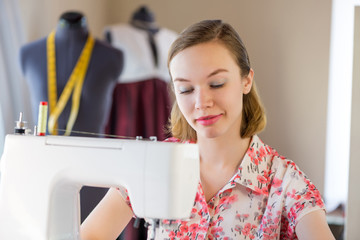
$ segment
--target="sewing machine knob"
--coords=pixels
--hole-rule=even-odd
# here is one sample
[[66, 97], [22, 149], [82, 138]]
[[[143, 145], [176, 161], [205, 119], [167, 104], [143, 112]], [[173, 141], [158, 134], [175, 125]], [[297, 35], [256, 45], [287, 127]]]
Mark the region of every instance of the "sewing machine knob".
[[156, 141], [155, 142], [157, 141], [157, 137], [155, 136], [151, 136], [148, 138], [152, 141]]
[[26, 123], [28, 122], [24, 121], [23, 120], [23, 114], [24, 113], [20, 112], [19, 120], [17, 122], [16, 120], [16, 125], [14, 129], [14, 133], [17, 134], [25, 134], [26, 130]]

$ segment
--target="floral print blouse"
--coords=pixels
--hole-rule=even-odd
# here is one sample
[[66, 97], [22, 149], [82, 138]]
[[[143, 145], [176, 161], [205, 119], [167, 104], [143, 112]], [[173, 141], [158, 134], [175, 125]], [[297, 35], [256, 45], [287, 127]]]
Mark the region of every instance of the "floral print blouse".
[[[177, 240], [190, 240], [217, 239], [221, 240], [252, 239], [264, 240], [277, 239], [296, 239], [295, 226], [303, 216], [313, 211], [325, 208], [320, 193], [307, 177], [299, 169], [294, 162], [281, 156], [272, 148], [264, 144], [255, 134], [236, 174], [228, 182], [213, 198], [206, 202], [201, 183], [199, 183], [195, 200], [190, 219], [186, 220], [160, 220], [160, 226], [156, 231], [156, 239]], [[119, 189], [123, 196], [131, 206], [126, 190]], [[179, 139], [171, 138], [166, 141], [179, 142]]]

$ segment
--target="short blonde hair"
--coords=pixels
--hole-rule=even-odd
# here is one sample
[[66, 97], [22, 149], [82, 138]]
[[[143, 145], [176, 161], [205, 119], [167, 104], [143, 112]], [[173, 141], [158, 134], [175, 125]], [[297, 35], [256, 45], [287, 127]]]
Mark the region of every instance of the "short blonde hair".
[[[173, 57], [186, 48], [202, 43], [213, 41], [217, 41], [223, 44], [233, 55], [236, 62], [241, 70], [241, 76], [243, 77], [248, 75], [251, 69], [250, 62], [246, 48], [237, 32], [236, 32], [232, 26], [219, 20], [205, 20], [192, 25], [183, 31], [171, 46], [168, 56], [168, 68]], [[250, 92], [243, 97], [243, 109], [240, 136], [244, 138], [249, 137], [260, 132], [265, 128], [266, 122], [266, 117], [265, 112], [256, 88], [255, 82], [254, 81]], [[189, 140], [192, 141], [196, 141], [197, 139], [196, 131], [190, 126], [181, 112], [176, 101], [175, 100], [171, 113], [168, 129], [173, 136], [183, 141]]]

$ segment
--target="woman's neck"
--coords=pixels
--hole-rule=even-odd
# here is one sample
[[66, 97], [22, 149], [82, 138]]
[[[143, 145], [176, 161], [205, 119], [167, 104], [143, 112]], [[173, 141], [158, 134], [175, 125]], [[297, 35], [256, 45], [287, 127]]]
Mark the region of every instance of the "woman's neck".
[[215, 138], [198, 138], [198, 142], [200, 157], [202, 164], [210, 164], [216, 166], [220, 168], [229, 167], [236, 169], [240, 164], [249, 146], [251, 138], [241, 138], [238, 133], [231, 136], [222, 136]]

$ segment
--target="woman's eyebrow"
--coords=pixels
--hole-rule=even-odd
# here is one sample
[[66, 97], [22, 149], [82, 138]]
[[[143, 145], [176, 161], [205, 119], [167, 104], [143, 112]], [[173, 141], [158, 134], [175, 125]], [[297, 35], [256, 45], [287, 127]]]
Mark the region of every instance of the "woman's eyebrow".
[[[222, 72], [230, 72], [226, 69], [216, 69], [216, 70], [210, 73], [207, 77], [208, 78]], [[176, 78], [172, 81], [177, 82], [175, 81], [184, 82], [189, 82], [190, 80], [182, 78]]]
[[189, 80], [182, 78], [176, 78], [172, 81], [177, 82], [175, 81], [184, 82], [189, 82]]
[[218, 69], [210, 73], [207, 77], [208, 78], [222, 72], [228, 72], [228, 70], [224, 69]]

